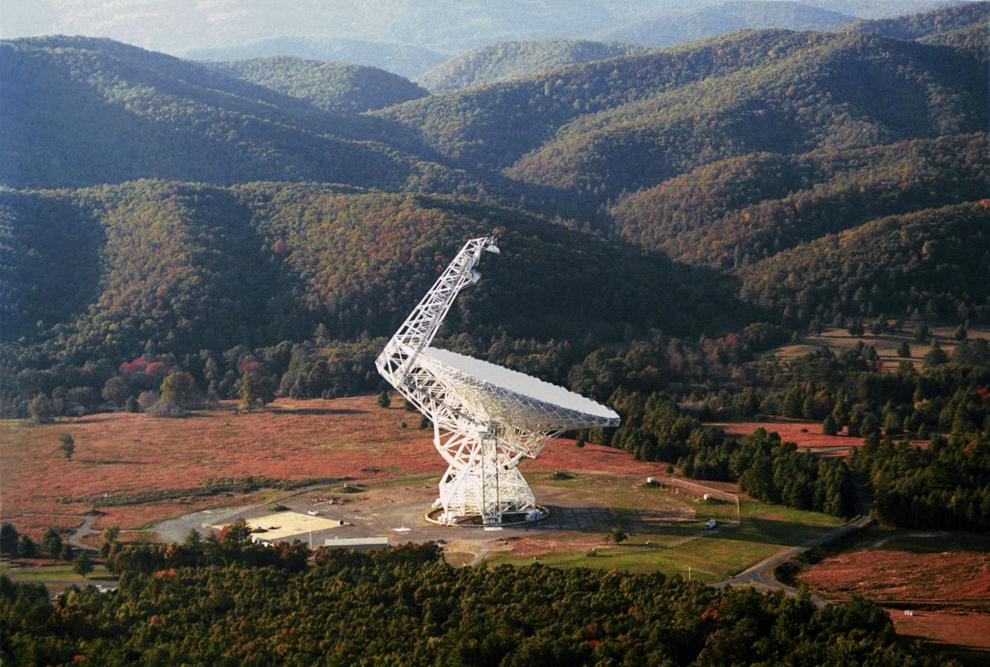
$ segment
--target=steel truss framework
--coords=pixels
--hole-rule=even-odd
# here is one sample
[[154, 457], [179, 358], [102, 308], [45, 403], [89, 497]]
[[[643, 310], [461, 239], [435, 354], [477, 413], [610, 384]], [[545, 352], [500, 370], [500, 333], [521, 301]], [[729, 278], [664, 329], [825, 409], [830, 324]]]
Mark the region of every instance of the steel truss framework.
[[[469, 240], [390, 340], [375, 362], [378, 370], [389, 383], [434, 423], [434, 446], [449, 466], [441, 479], [436, 505], [443, 510], [439, 520], [448, 524], [477, 515], [486, 524], [499, 524], [506, 513], [519, 513], [530, 519], [540, 516], [533, 493], [517, 467], [523, 458], [535, 458], [552, 437], [568, 429], [618, 425], [618, 415], [595, 404], [597, 414], [562, 406], [493, 383], [490, 378], [455, 367], [459, 355], [428, 347], [458, 293], [481, 278], [475, 269], [483, 251], [499, 253], [493, 236]], [[539, 387], [547, 384], [503, 369], [497, 369]]]

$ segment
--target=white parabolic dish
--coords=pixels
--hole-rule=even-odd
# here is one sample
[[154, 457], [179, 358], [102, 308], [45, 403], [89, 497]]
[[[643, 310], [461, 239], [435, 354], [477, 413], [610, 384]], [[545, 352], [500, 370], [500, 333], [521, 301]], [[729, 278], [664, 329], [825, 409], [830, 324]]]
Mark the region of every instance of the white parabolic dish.
[[501, 524], [504, 516], [523, 516], [527, 522], [546, 516], [517, 466], [523, 458], [535, 458], [552, 438], [568, 430], [619, 426], [619, 415], [607, 407], [560, 387], [512, 370], [453, 352], [429, 346], [458, 293], [481, 278], [475, 268], [483, 252], [500, 253], [493, 236], [469, 239], [378, 356], [375, 365], [384, 378], [434, 424], [434, 446], [449, 466], [439, 482], [438, 521], [450, 525], [478, 516], [485, 525]]
[[564, 388], [506, 368], [464, 355], [428, 346], [421, 351], [418, 360], [420, 365], [428, 369], [445, 384], [449, 384], [451, 393], [468, 402], [491, 421], [503, 422], [535, 431], [551, 432], [570, 429], [598, 426], [618, 426], [620, 419], [619, 415], [609, 408]]

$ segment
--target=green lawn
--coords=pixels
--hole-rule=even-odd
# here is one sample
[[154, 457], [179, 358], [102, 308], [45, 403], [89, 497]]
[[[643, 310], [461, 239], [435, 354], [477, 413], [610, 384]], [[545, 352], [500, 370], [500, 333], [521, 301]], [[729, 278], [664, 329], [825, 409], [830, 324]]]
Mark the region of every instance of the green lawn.
[[37, 582], [42, 583], [54, 581], [66, 581], [84, 583], [92, 579], [111, 579], [116, 578], [102, 565], [95, 565], [93, 571], [86, 578], [74, 573], [72, 565], [56, 565], [54, 566], [30, 567], [22, 568], [4, 567], [0, 570], [14, 581], [25, 582]]
[[[642, 572], [657, 571], [691, 577], [704, 582], [718, 581], [738, 573], [753, 564], [782, 550], [799, 545], [841, 524], [840, 520], [826, 515], [752, 501], [741, 503], [742, 524], [737, 527], [724, 522], [734, 522], [736, 515], [735, 505], [727, 503], [696, 503], [697, 521], [665, 526], [645, 534], [633, 534], [622, 544], [596, 548], [596, 556], [589, 556], [584, 552], [563, 551], [539, 556], [538, 562], [557, 567], [584, 567]], [[510, 554], [496, 554], [489, 560], [493, 562], [523, 565], [534, 563], [533, 557], [514, 557]], [[715, 518], [722, 524], [716, 532], [703, 531], [702, 525], [707, 518]], [[619, 523], [623, 523], [623, 518], [634, 513], [632, 508], [613, 509]]]

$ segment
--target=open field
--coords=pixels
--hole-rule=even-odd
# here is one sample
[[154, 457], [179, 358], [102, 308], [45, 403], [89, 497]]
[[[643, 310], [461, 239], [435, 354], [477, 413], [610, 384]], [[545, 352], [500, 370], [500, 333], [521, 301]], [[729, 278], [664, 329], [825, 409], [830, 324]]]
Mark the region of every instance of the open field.
[[822, 426], [820, 422], [801, 420], [786, 420], [782, 419], [771, 421], [734, 422], [722, 422], [709, 424], [724, 429], [727, 433], [745, 436], [752, 434], [755, 430], [762, 428], [770, 432], [777, 432], [783, 441], [796, 443], [800, 449], [825, 450], [847, 450], [852, 447], [860, 446], [864, 443], [862, 437], [853, 437], [842, 435], [829, 436], [822, 433]]
[[[828, 599], [845, 600], [858, 595], [888, 607], [899, 633], [989, 652], [983, 658], [990, 657], [990, 536], [973, 533], [951, 532], [885, 531], [870, 529], [840, 553], [828, 556], [798, 574], [800, 581]], [[912, 610], [913, 616], [905, 616], [904, 609]]]
[[22, 567], [15, 567], [5, 563], [0, 567], [0, 571], [18, 581], [26, 581], [44, 583], [56, 581], [74, 583], [84, 585], [88, 582], [113, 578], [104, 565], [96, 564], [93, 571], [85, 577], [74, 572], [72, 564], [64, 564]]
[[[139, 529], [162, 519], [204, 508], [253, 503], [286, 493], [258, 490], [247, 494], [229, 491], [196, 495], [209, 480], [265, 476], [285, 483], [347, 478], [373, 482], [419, 475], [439, 475], [445, 467], [432, 445], [432, 431], [419, 429], [419, 416], [400, 407], [380, 408], [373, 396], [327, 400], [278, 400], [265, 411], [235, 414], [230, 403], [215, 411], [198, 411], [185, 419], [163, 419], [141, 414], [115, 413], [63, 419], [54, 424], [34, 425], [26, 421], [6, 421], [0, 435], [0, 503], [3, 519], [34, 534], [48, 525], [69, 529], [82, 522], [82, 516], [96, 508], [102, 513], [93, 524], [97, 529], [117, 524], [125, 529]], [[523, 471], [588, 470], [645, 476], [654, 473], [656, 465], [638, 462], [624, 452], [594, 445], [578, 448], [570, 440], [552, 442], [538, 460], [523, 463]], [[63, 432], [72, 435], [76, 444], [75, 457], [69, 462], [59, 452], [57, 442]], [[160, 498], [135, 495], [162, 491]]]
[[[907, 359], [920, 368], [924, 357], [931, 349], [931, 342], [921, 343], [914, 341], [911, 330], [907, 329], [878, 335], [867, 332], [862, 336], [853, 336], [846, 329], [827, 328], [820, 334], [807, 336], [799, 342], [781, 347], [767, 354], [786, 359], [796, 358], [821, 348], [829, 349], [836, 353], [855, 348], [860, 341], [875, 348], [886, 371], [893, 372], [905, 358], [897, 356], [897, 349], [902, 342], [907, 342], [911, 349], [911, 356]], [[951, 355], [957, 343], [953, 338], [955, 327], [937, 326], [930, 329], [937, 336], [944, 350]], [[990, 339], [990, 328], [974, 328], [969, 329], [969, 338]]]
[[[391, 543], [443, 539], [448, 560], [458, 565], [483, 562], [622, 569], [635, 572], [659, 571], [709, 582], [722, 580], [765, 558], [823, 534], [841, 523], [833, 517], [769, 505], [741, 496], [741, 523], [732, 502], [705, 502], [681, 489], [644, 487], [646, 476], [664, 478], [664, 464], [637, 461], [627, 452], [589, 444], [581, 449], [565, 438], [552, 442], [538, 459], [521, 466], [539, 501], [552, 510], [549, 518], [534, 525], [495, 531], [434, 526], [421, 519], [435, 498], [437, 480], [444, 466], [432, 446], [431, 431], [418, 429], [418, 416], [399, 407], [381, 409], [373, 396], [327, 400], [279, 400], [264, 412], [236, 415], [230, 406], [175, 420], [123, 413], [94, 415], [41, 426], [9, 421], [0, 439], [0, 485], [3, 519], [37, 535], [47, 525], [67, 530], [82, 523], [84, 513], [99, 510], [93, 528], [121, 525], [123, 539], [148, 538], [163, 519], [172, 519], [172, 540], [212, 522], [264, 515], [275, 501], [296, 512], [318, 509], [322, 518], [347, 522], [329, 531], [342, 537], [389, 536]], [[956, 606], [922, 611], [911, 618], [892, 612], [901, 632], [975, 646], [972, 636], [986, 612], [989, 543], [968, 542], [952, 545], [934, 539], [938, 553], [898, 555], [899, 541], [856, 547], [871, 553], [853, 559], [846, 575], [839, 555], [806, 571], [807, 583], [829, 597], [863, 593], [889, 606], [932, 598], [956, 598]], [[192, 493], [211, 480], [252, 477], [308, 484], [297, 490], [259, 487], [249, 492], [223, 490], [206, 496]], [[746, 432], [763, 425], [811, 448], [832, 446], [804, 422], [730, 424], [730, 431]], [[16, 577], [44, 581], [56, 588], [84, 581], [65, 566], [21, 570]], [[57, 451], [57, 436], [69, 432], [76, 441], [76, 456], [68, 462]], [[721, 491], [738, 492], [732, 483], [704, 483]], [[613, 529], [629, 536], [618, 545], [607, 538]], [[711, 517], [719, 522], [716, 530], [705, 530], [702, 524]], [[193, 513], [208, 508], [215, 521]], [[936, 592], [930, 592], [925, 582], [936, 577]], [[327, 497], [343, 498], [344, 504], [327, 504]], [[88, 542], [97, 546], [101, 536], [93, 534]], [[951, 589], [952, 581], [970, 588]], [[323, 534], [312, 536], [321, 545]]]
[[[638, 479], [598, 481], [581, 478], [564, 482], [539, 480], [538, 499], [555, 498], [543, 485], [569, 490], [573, 498], [593, 498], [610, 509], [614, 527], [628, 533], [628, 540], [616, 545], [606, 542], [604, 536], [567, 532], [557, 535], [536, 534], [523, 536], [510, 542], [511, 550], [500, 550], [491, 557], [494, 562], [525, 564], [535, 561], [560, 567], [616, 568], [636, 572], [656, 571], [687, 576], [706, 582], [722, 580], [775, 553], [803, 543], [839, 525], [839, 520], [822, 514], [769, 505], [742, 496], [741, 522], [738, 526], [735, 503], [703, 502], [694, 497], [671, 491], [643, 487]], [[704, 530], [703, 522], [715, 518], [720, 526], [714, 530]]]

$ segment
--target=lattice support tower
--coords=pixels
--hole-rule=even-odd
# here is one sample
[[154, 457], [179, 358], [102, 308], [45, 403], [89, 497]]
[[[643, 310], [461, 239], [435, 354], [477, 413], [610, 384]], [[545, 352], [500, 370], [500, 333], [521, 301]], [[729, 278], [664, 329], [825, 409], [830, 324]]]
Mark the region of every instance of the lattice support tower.
[[435, 447], [448, 466], [441, 480], [436, 507], [441, 508], [440, 522], [451, 524], [478, 516], [485, 525], [500, 524], [507, 513], [531, 520], [542, 517], [534, 495], [517, 467], [522, 459], [536, 457], [552, 438], [568, 429], [619, 425], [618, 415], [607, 408], [564, 389], [492, 364], [429, 346], [459, 292], [480, 280], [476, 267], [483, 252], [499, 253], [494, 236], [469, 240], [392, 337], [375, 362], [380, 375], [433, 422]]

